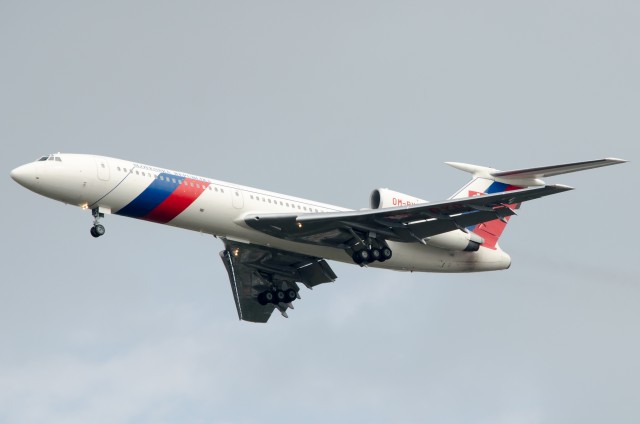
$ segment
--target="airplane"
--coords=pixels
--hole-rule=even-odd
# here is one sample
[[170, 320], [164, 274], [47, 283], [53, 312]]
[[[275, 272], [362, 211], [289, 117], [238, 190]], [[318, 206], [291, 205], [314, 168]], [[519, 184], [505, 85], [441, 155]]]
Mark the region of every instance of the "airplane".
[[296, 299], [300, 299], [300, 283], [311, 289], [319, 284], [333, 282], [337, 277], [327, 262], [331, 260], [399, 271], [432, 272], [477, 272], [509, 269], [511, 257], [499, 247], [498, 241], [510, 218], [523, 202], [570, 190], [569, 186], [558, 184], [548, 185], [541, 178], [627, 162], [621, 159], [611, 158], [508, 171], [457, 162], [445, 162], [450, 166], [471, 174], [471, 180], [447, 200], [432, 202], [385, 188], [372, 190], [369, 209], [353, 210], [319, 202], [120, 159], [95, 155], [58, 153], [45, 156], [12, 170], [10, 175], [16, 182], [37, 194], [91, 211], [94, 219], [89, 233], [97, 239], [106, 233], [101, 219], [110, 213], [210, 234], [220, 239], [225, 246], [220, 255], [228, 274], [239, 320], [266, 323], [276, 308], [286, 318]]

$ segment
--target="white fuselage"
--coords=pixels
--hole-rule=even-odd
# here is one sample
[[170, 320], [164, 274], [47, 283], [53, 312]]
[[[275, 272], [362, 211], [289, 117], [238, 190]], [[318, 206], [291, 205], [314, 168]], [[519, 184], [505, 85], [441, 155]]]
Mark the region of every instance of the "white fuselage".
[[[83, 154], [57, 154], [12, 170], [11, 176], [23, 186], [41, 195], [90, 210], [100, 208], [101, 212], [119, 214], [210, 234], [237, 241], [262, 245], [353, 264], [352, 258], [344, 250], [290, 241], [270, 236], [245, 225], [244, 217], [249, 214], [289, 213], [296, 214], [347, 211], [347, 209], [314, 201], [220, 181], [119, 159]], [[467, 272], [506, 269], [510, 264], [510, 257], [500, 249], [481, 248], [475, 252], [453, 251], [416, 243], [390, 243], [389, 247], [393, 250], [393, 257], [386, 262], [371, 264], [376, 267], [398, 270], [434, 272]]]

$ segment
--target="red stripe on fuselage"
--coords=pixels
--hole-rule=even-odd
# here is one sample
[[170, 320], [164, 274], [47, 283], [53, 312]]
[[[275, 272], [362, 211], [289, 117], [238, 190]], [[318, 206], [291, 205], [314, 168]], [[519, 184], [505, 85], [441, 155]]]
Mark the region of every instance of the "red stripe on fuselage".
[[210, 183], [184, 178], [182, 182], [169, 196], [147, 215], [143, 219], [159, 223], [167, 223], [175, 218], [194, 202], [208, 187]]

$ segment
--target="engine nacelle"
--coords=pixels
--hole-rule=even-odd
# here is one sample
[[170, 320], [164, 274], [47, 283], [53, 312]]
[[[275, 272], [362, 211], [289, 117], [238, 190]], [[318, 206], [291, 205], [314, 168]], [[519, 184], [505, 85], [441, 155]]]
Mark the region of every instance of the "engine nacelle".
[[408, 206], [421, 203], [428, 203], [427, 201], [395, 191], [384, 188], [380, 188], [372, 191], [370, 198], [370, 205], [372, 209], [387, 208], [401, 206]]
[[483, 238], [472, 232], [466, 233], [460, 230], [456, 230], [425, 238], [424, 241], [427, 245], [447, 250], [460, 251], [477, 251], [484, 242]]
[[[422, 240], [426, 245], [446, 250], [457, 251], [477, 251], [484, 242], [483, 238], [472, 232], [466, 232], [459, 230], [455, 230], [449, 232], [429, 237]], [[403, 206], [410, 206], [416, 204], [428, 203], [428, 201], [384, 188], [373, 190], [370, 197], [370, 203], [371, 209], [376, 209]]]

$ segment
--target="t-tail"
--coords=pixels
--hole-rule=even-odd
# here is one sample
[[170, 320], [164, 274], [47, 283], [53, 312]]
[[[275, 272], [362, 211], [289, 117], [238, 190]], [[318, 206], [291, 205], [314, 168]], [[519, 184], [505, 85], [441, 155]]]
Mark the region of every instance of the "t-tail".
[[[546, 185], [542, 178], [616, 164], [628, 162], [622, 159], [612, 158], [603, 159], [541, 167], [504, 171], [482, 166], [455, 162], [445, 162], [450, 166], [473, 174], [472, 180], [455, 193], [450, 199], [456, 199], [509, 191], [530, 187]], [[510, 216], [490, 221], [466, 228], [484, 239], [483, 248], [498, 249], [498, 241], [507, 225]], [[506, 205], [513, 209], [518, 209], [520, 204]]]

